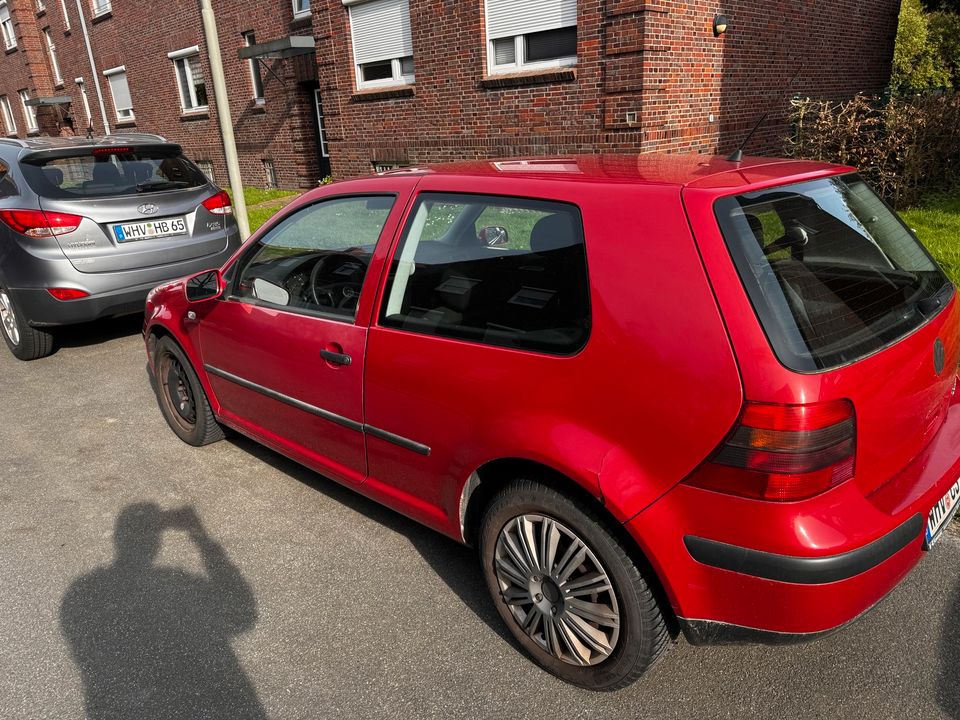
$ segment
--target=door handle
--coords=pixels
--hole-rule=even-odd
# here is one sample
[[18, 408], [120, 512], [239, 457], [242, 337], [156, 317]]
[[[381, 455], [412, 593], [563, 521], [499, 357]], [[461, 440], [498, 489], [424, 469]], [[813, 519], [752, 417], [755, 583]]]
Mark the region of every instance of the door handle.
[[325, 349], [320, 351], [320, 356], [328, 363], [332, 365], [343, 366], [349, 366], [352, 362], [352, 357], [348, 354], [331, 350]]

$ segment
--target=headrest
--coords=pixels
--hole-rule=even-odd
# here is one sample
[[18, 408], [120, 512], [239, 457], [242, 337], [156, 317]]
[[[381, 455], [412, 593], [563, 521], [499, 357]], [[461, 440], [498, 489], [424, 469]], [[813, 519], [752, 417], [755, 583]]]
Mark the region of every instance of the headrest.
[[541, 219], [534, 225], [530, 238], [531, 250], [536, 253], [541, 253], [574, 245], [577, 241], [570, 217], [567, 213], [562, 212], [549, 215]]

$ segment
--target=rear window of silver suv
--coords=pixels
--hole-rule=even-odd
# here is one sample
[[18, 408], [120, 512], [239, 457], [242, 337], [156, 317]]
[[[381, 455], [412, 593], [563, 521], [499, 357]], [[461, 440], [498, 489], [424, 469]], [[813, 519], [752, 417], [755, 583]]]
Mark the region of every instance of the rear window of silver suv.
[[939, 267], [896, 214], [859, 176], [846, 174], [717, 200], [715, 212], [723, 235], [754, 308], [778, 358], [787, 368], [802, 372], [814, 372], [851, 363], [902, 338], [945, 305], [953, 287]]
[[62, 153], [51, 154], [46, 152], [21, 159], [21, 169], [32, 190], [42, 197], [54, 199], [79, 199], [93, 197], [133, 196], [159, 191], [194, 188], [207, 184], [207, 180], [200, 170], [174, 149], [125, 147], [109, 147], [103, 148], [71, 149]]

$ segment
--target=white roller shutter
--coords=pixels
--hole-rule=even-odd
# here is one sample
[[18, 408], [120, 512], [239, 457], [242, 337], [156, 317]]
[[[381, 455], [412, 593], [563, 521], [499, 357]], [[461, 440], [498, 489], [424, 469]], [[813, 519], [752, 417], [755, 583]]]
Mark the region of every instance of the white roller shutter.
[[413, 52], [408, 0], [371, 0], [350, 6], [350, 20], [354, 47], [355, 61], [358, 65], [373, 62], [411, 56]]
[[115, 107], [118, 111], [132, 109], [133, 106], [126, 75], [124, 71], [119, 71], [107, 75]]
[[575, 26], [577, 22], [577, 0], [486, 0], [487, 30], [489, 40], [566, 27]]

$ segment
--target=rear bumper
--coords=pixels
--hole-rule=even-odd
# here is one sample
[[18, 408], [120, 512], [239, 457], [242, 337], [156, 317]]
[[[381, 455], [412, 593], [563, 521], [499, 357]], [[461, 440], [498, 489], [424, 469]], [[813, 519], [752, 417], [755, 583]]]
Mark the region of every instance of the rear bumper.
[[[116, 316], [143, 312], [146, 297], [151, 289], [170, 280], [221, 266], [232, 256], [240, 244], [238, 236], [232, 236], [221, 252], [183, 262], [140, 270], [101, 274], [65, 273], [62, 263], [58, 263], [57, 271], [46, 282], [34, 280], [39, 286], [18, 286], [15, 278], [10, 278], [8, 290], [20, 313], [31, 326], [42, 327], [75, 324]], [[58, 301], [47, 292], [46, 287], [68, 287], [80, 289], [90, 293], [89, 297], [68, 301]]]
[[922, 558], [927, 514], [960, 475], [960, 402], [955, 401], [941, 430], [926, 449], [891, 482], [865, 497], [853, 481], [811, 500], [793, 503], [765, 503], [680, 485], [626, 524], [653, 566], [686, 636], [694, 643], [788, 643], [806, 641], [834, 631], [853, 621], [881, 601]]

